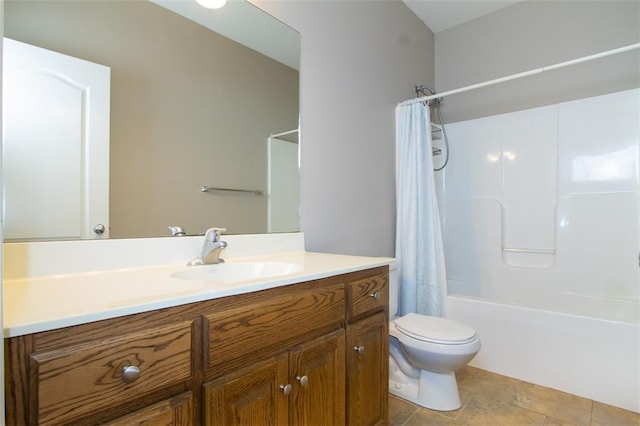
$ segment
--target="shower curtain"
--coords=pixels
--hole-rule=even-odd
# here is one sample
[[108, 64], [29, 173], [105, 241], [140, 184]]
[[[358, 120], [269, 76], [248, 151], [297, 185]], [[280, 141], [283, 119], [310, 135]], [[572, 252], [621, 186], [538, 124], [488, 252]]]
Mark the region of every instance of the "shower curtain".
[[427, 315], [444, 316], [447, 291], [442, 232], [438, 207], [433, 167], [430, 111], [428, 105], [422, 102], [413, 102], [398, 105], [396, 109], [396, 239], [396, 256], [398, 264], [399, 291], [398, 298], [398, 316], [413, 312]]

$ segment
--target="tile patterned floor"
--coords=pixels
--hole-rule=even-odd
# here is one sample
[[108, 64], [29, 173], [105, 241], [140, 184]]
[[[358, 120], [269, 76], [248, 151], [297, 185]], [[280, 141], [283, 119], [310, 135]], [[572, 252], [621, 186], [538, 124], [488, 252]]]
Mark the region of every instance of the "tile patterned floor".
[[437, 412], [416, 405], [391, 395], [389, 399], [389, 424], [393, 426], [454, 425], [498, 425], [513, 426], [530, 424], [534, 425], [619, 426], [640, 426], [640, 414], [610, 406], [555, 390], [535, 385], [468, 366], [456, 373], [462, 405], [460, 409], [448, 412]]

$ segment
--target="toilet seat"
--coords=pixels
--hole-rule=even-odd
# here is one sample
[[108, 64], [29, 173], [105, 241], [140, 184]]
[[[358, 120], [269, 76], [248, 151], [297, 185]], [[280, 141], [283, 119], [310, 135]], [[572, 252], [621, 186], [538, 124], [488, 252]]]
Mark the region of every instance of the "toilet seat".
[[477, 338], [476, 332], [472, 327], [454, 320], [438, 317], [410, 313], [393, 321], [397, 330], [407, 336], [420, 341], [448, 345], [456, 345], [465, 344], [471, 342]]

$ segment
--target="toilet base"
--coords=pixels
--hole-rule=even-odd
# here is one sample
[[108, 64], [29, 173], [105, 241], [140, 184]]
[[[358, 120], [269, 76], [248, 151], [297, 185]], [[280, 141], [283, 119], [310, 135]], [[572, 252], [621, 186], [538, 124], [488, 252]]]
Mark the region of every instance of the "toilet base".
[[389, 392], [394, 395], [427, 408], [439, 411], [451, 411], [460, 408], [461, 404], [455, 375], [453, 372], [449, 373], [437, 373], [421, 370], [419, 379], [413, 378], [408, 376], [403, 373], [392, 358], [390, 358], [389, 379]]

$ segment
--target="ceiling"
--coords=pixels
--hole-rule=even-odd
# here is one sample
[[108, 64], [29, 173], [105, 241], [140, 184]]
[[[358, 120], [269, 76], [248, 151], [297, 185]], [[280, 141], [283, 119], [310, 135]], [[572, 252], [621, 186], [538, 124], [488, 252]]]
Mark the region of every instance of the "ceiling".
[[491, 13], [508, 6], [523, 0], [417, 0], [401, 0], [435, 33], [439, 32], [460, 24]]

